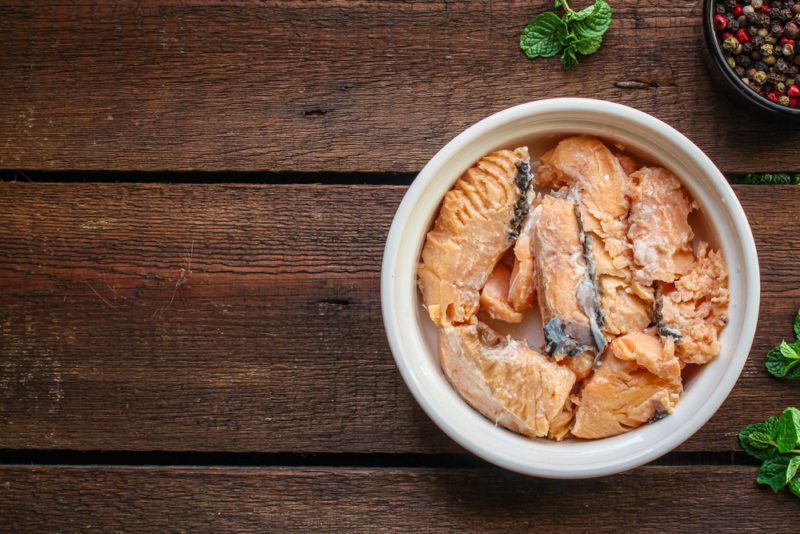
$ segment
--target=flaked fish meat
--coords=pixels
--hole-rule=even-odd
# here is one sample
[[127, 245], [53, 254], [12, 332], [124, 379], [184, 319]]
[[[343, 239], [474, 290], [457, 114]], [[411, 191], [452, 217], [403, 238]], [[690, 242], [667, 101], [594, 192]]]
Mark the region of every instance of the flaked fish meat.
[[432, 230], [428, 233], [421, 255], [422, 261], [418, 269], [418, 281], [425, 307], [434, 323], [441, 326], [469, 322], [474, 318], [479, 306], [480, 292], [500, 258], [514, 243], [529, 206], [528, 191], [530, 187], [530, 163], [527, 148], [522, 147], [513, 151], [503, 150], [491, 153], [480, 160], [460, 177], [450, 191], [446, 194]]

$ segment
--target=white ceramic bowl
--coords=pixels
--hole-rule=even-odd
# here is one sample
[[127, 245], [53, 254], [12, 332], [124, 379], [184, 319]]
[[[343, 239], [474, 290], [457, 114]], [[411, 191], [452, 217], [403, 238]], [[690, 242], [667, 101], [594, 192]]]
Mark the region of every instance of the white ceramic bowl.
[[[723, 403], [739, 376], [751, 347], [758, 315], [760, 288], [758, 261], [751, 230], [737, 198], [722, 174], [702, 151], [676, 130], [647, 114], [622, 105], [591, 99], [560, 98], [523, 104], [492, 115], [467, 129], [442, 148], [418, 175], [401, 202], [390, 229], [383, 258], [381, 281], [382, 312], [387, 336], [398, 367], [414, 397], [435, 423], [460, 445], [494, 464], [525, 474], [555, 478], [586, 478], [616, 473], [642, 465], [674, 449], [701, 428]], [[425, 236], [444, 196], [459, 176], [479, 158], [494, 149], [528, 145], [533, 160], [567, 134], [589, 133], [626, 146], [636, 157], [667, 167], [678, 176], [700, 206], [702, 217], [694, 222], [698, 234], [723, 250], [730, 276], [729, 322], [721, 336], [722, 353], [685, 383], [685, 392], [672, 415], [619, 436], [593, 441], [554, 441], [526, 438], [494, 425], [462, 400], [441, 372], [436, 351], [436, 330], [421, 305], [416, 286], [416, 270]]]

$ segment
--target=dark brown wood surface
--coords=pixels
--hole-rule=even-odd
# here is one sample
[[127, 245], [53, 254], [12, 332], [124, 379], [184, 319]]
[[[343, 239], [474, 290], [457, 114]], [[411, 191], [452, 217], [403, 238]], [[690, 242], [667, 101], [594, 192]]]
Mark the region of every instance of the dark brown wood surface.
[[532, 479], [495, 469], [282, 468], [197, 468], [7, 467], [0, 469], [0, 516], [16, 527], [15, 532], [40, 532], [42, 525], [58, 525], [60, 531], [98, 531], [305, 532], [314, 531], [487, 532], [618, 532], [621, 526], [630, 532], [794, 533], [800, 518], [800, 508], [795, 498], [754, 486], [756, 468], [741, 466], [678, 466], [670, 467], [646, 467], [624, 475], [585, 481], [552, 481]]
[[800, 301], [800, 264], [796, 261], [800, 216], [800, 187], [735, 187], [752, 225], [761, 263], [762, 304], [755, 342], [741, 379], [719, 412], [675, 453], [623, 475], [588, 481], [540, 481], [489, 467], [448, 440], [417, 406], [398, 374], [383, 333], [379, 294], [380, 261], [391, 218], [411, 176], [448, 140], [475, 121], [511, 105], [558, 96], [595, 97], [631, 105], [667, 121], [701, 147], [725, 173], [800, 170], [798, 125], [754, 115], [714, 87], [701, 61], [700, 2], [613, 0], [614, 21], [601, 50], [568, 74], [556, 60], [527, 61], [517, 47], [520, 29], [553, 1], [184, 0], [100, 2], [86, 0], [0, 1], [0, 531], [404, 531], [797, 532], [798, 500], [755, 486], [755, 462], [739, 451], [737, 429], [800, 403], [800, 384], [775, 381], [762, 368], [765, 351], [791, 333], [791, 322]]
[[629, 104], [665, 120], [690, 137], [726, 172], [798, 170], [797, 129], [784, 121], [754, 116], [713, 87], [701, 60], [700, 2], [614, 0], [614, 21], [600, 52], [567, 74], [556, 60], [527, 61], [518, 48], [518, 34], [534, 15], [550, 7], [552, 1], [309, 1], [208, 0], [123, 2], [57, 1], [33, 2], [5, 1], [0, 6], [0, 164], [4, 169], [386, 171], [416, 171], [450, 138], [477, 120], [512, 105], [548, 97], [569, 96], [595, 97]]
[[[385, 341], [379, 302], [380, 257], [388, 227], [405, 186], [85, 184], [1, 183], [0, 192], [0, 345], [3, 351], [0, 384], [0, 448], [39, 449], [308, 452], [446, 452], [459, 450], [422, 413], [402, 382]], [[744, 373], [722, 410], [681, 449], [685, 451], [728, 451], [736, 449], [737, 429], [800, 401], [798, 385], [771, 379], [763, 369], [763, 353], [790, 333], [797, 302], [800, 267], [795, 260], [795, 229], [800, 221], [800, 188], [739, 186], [735, 189], [747, 212], [760, 252], [763, 302], [755, 344]]]

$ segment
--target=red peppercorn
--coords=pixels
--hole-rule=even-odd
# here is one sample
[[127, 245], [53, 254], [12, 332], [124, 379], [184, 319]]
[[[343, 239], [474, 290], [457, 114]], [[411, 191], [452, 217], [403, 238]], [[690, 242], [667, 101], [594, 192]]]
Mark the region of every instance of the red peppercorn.
[[767, 98], [771, 101], [775, 103], [779, 103], [779, 95], [776, 91], [771, 91], [767, 96]]
[[779, 41], [781, 46], [782, 45], [791, 44], [793, 47], [796, 44], [794, 39], [792, 39], [785, 37], [781, 37], [780, 41]]
[[726, 19], [723, 15], [717, 14], [714, 17], [714, 26], [717, 31], [721, 31], [726, 28], [727, 24], [727, 20]]
[[732, 14], [736, 17], [737, 17], [742, 14], [743, 10], [743, 7], [739, 4], [737, 4], [732, 11]]
[[795, 84], [788, 86], [787, 95], [791, 98], [800, 98], [800, 87], [797, 87], [799, 86]]
[[793, 108], [797, 108], [800, 104], [800, 100], [792, 98], [790, 98], [789, 102], [789, 106]]
[[744, 43], [749, 41], [750, 37], [748, 33], [745, 29], [741, 28], [737, 31], [735, 36], [740, 43]]
[[766, 2], [762, 5], [761, 12], [765, 14], [769, 14], [771, 9], [769, 5]]
[[730, 32], [724, 32], [722, 35], [722, 39], [723, 41], [729, 38], [734, 37], [734, 34]]

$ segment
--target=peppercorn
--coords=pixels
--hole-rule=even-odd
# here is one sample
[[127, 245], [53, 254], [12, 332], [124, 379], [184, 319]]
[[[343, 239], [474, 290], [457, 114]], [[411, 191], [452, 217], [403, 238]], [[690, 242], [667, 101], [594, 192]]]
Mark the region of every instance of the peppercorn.
[[765, 63], [770, 66], [775, 65], [775, 64], [777, 60], [775, 56], [768, 56], [764, 58], [763, 59], [764, 63]]
[[744, 54], [750, 54], [752, 51], [752, 43], [748, 41], [749, 42], [742, 43], [742, 49]]
[[779, 102], [781, 105], [788, 106], [790, 102], [790, 100], [788, 96], [783, 95], [779, 97]]
[[715, 9], [715, 13], [721, 15], [722, 15], [725, 13], [726, 9], [724, 5], [722, 4], [716, 4]]
[[761, 8], [763, 5], [763, 0], [752, 0], [751, 4], [753, 8], [757, 10]]
[[800, 86], [793, 84], [788, 87], [787, 92], [788, 96], [792, 97], [793, 98], [800, 98]]
[[766, 71], [768, 68], [766, 64], [762, 61], [757, 61], [754, 66], [757, 70], [761, 70]]
[[784, 44], [782, 48], [782, 52], [784, 56], [790, 56], [794, 54], [795, 50], [794, 44], [788, 43]]
[[783, 59], [778, 59], [776, 62], [775, 66], [775, 70], [776, 70], [781, 73], [785, 73], [788, 67], [787, 62]]
[[779, 101], [779, 96], [776, 92], [772, 91], [767, 96], [767, 98], [771, 101], [775, 103], [778, 103]]
[[[774, 49], [773, 45], [769, 43], [765, 43], [760, 47], [760, 51], [763, 56], [770, 56], [774, 53]], [[732, 45], [731, 45], [730, 49], [734, 48], [736, 46]], [[729, 40], [726, 40], [725, 43], [728, 43]]]
[[796, 3], [792, 8], [793, 13], [798, 14], [800, 14], [800, 3]]
[[774, 86], [775, 85], [781, 81], [779, 77], [778, 73], [774, 72], [775, 71], [770, 71], [768, 74], [767, 83]]
[[764, 37], [760, 35], [756, 35], [752, 40], [753, 46], [758, 49], [765, 43]]
[[784, 27], [784, 33], [787, 37], [792, 38], [797, 37], [800, 32], [800, 27], [798, 27], [797, 23], [793, 21], [789, 21]]
[[777, 12], [777, 18], [782, 21], [787, 21], [793, 17], [793, 13], [792, 13], [791, 9], [787, 8], [784, 7]]
[[763, 70], [759, 70], [752, 76], [754, 81], [759, 85], [766, 83], [768, 77], [767, 73]]
[[776, 90], [782, 93], [784, 93], [786, 90], [786, 86], [784, 82], [778, 82], [775, 86]]
[[783, 35], [784, 29], [783, 25], [778, 22], [776, 22], [771, 25], [770, 32], [773, 36], [775, 36], [779, 37]]
[[744, 54], [737, 56], [736, 61], [737, 59], [737, 64], [741, 66], [746, 68], [750, 66], [752, 64], [752, 60], [748, 55]]
[[800, 104], [800, 100], [796, 99], [790, 98], [789, 106], [793, 108], [797, 108]]
[[727, 51], [732, 52], [740, 45], [739, 41], [734, 37], [728, 37], [723, 42], [723, 49]]
[[[755, 13], [755, 9], [750, 5], [745, 5], [743, 8], [743, 14], [747, 17]], [[719, 5], [717, 5], [717, 13], [719, 13]], [[748, 17], [748, 22], [750, 22], [750, 20]]]
[[728, 22], [727, 21], [727, 26], [730, 31], [735, 32], [740, 29], [740, 26], [737, 20], [736, 21], [735, 19]]

